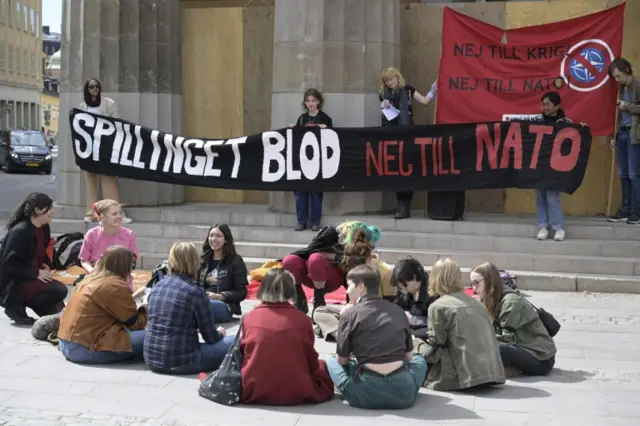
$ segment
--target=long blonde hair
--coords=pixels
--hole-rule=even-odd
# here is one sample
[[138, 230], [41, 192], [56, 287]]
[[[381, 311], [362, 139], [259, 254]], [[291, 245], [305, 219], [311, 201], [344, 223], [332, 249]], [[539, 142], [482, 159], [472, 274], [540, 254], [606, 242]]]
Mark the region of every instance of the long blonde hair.
[[121, 279], [126, 282], [133, 269], [133, 265], [136, 258], [135, 254], [128, 248], [121, 246], [110, 246], [104, 253], [101, 258], [97, 261], [95, 268], [89, 273], [85, 277], [78, 285], [76, 289], [93, 282], [102, 280], [109, 277], [116, 277]]
[[390, 67], [383, 70], [380, 77], [379, 82], [378, 91], [381, 96], [384, 93], [387, 87], [385, 80], [395, 77], [398, 79], [398, 88], [403, 88], [405, 85], [405, 79], [401, 73], [398, 69], [393, 67]]
[[462, 274], [459, 266], [455, 261], [450, 258], [445, 258], [437, 261], [433, 267], [429, 279], [428, 292], [430, 296], [445, 295], [463, 291], [462, 278]]
[[480, 297], [489, 314], [491, 319], [494, 320], [499, 314], [499, 307], [504, 291], [504, 285], [499, 270], [495, 264], [488, 262], [486, 262], [474, 267], [472, 271], [482, 276], [484, 280], [484, 290]]

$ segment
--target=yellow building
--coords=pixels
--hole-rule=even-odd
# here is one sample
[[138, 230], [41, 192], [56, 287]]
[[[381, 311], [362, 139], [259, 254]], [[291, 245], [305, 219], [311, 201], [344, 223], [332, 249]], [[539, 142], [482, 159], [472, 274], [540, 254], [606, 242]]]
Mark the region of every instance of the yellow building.
[[59, 102], [59, 84], [58, 80], [52, 79], [47, 77], [43, 77], [43, 86], [41, 108], [41, 121], [42, 127], [46, 136], [56, 137], [58, 132]]
[[42, 0], [0, 0], [0, 128], [22, 128], [40, 130], [40, 110], [42, 87], [42, 47], [41, 20]]

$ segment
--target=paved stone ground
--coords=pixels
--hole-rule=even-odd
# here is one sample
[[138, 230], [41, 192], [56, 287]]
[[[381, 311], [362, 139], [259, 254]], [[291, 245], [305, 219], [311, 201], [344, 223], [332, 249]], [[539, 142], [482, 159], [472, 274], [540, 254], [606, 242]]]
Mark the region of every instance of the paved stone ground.
[[[78, 366], [64, 360], [55, 347], [32, 339], [29, 330], [12, 326], [6, 318], [0, 315], [0, 426], [108, 425], [261, 426], [314, 426], [327, 425], [370, 426], [373, 421], [377, 426], [458, 425], [534, 426], [545, 425], [580, 426], [615, 426], [640, 425], [640, 296], [572, 293], [530, 293], [533, 301], [556, 315], [564, 325], [556, 339], [559, 350], [556, 367], [551, 376], [543, 378], [514, 378], [498, 389], [480, 392], [442, 393], [423, 390], [414, 408], [403, 411], [370, 411], [351, 408], [337, 398], [323, 405], [294, 407], [224, 407], [200, 398], [197, 393], [198, 380], [195, 376], [175, 377], [153, 374], [142, 364], [133, 363], [107, 367]], [[325, 357], [331, 354], [335, 346], [318, 340], [317, 349]]]

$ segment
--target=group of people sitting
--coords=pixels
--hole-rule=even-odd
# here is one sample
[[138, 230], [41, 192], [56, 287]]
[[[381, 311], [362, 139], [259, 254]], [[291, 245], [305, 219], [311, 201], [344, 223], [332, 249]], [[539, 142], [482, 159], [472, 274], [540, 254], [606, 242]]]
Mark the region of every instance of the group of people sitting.
[[[382, 237], [380, 229], [360, 221], [322, 228], [307, 247], [251, 273], [252, 279], [260, 281], [257, 296], [260, 304], [244, 316], [241, 327], [242, 379], [241, 403], [284, 405], [329, 401], [334, 396], [334, 385], [350, 405], [365, 408], [406, 408], [413, 404], [421, 387], [448, 391], [503, 383], [510, 374], [545, 375], [554, 367], [556, 347], [535, 309], [523, 296], [504, 285], [497, 266], [487, 263], [475, 267], [470, 275], [472, 294], [464, 286], [461, 270], [452, 259], [442, 259], [433, 266], [430, 276], [416, 259], [407, 257], [392, 267], [375, 254], [375, 245]], [[34, 320], [25, 313], [28, 306], [40, 317], [34, 326], [56, 331], [60, 352], [72, 363], [104, 364], [140, 358], [155, 372], [167, 374], [191, 374], [216, 370], [236, 339], [218, 325], [242, 314], [241, 303], [247, 296], [248, 272], [242, 257], [237, 253], [229, 226], [216, 224], [208, 231], [200, 254], [193, 243], [176, 242], [169, 251], [167, 275], [153, 285], [144, 304], [135, 301], [130, 278], [138, 256], [133, 232], [121, 226], [122, 209], [115, 201], [103, 200], [95, 205], [101, 224], [87, 232], [80, 256], [87, 273], [72, 291], [65, 307], [67, 287], [53, 280], [48, 253], [53, 202], [46, 194], [30, 194], [8, 223], [8, 231], [0, 249], [0, 300], [9, 319], [30, 326]], [[336, 356], [322, 361], [314, 347], [316, 336], [336, 342]], [[348, 297], [345, 305], [327, 305], [324, 296], [344, 286]], [[309, 317], [304, 285], [313, 289], [314, 309]]]

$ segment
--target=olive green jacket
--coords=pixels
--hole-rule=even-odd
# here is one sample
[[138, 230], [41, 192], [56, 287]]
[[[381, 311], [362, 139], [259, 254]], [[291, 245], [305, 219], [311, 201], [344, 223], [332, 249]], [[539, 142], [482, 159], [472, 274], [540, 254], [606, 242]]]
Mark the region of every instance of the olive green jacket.
[[505, 382], [504, 371], [494, 329], [486, 309], [480, 302], [462, 292], [440, 296], [428, 309], [428, 342], [434, 342], [433, 347], [422, 341], [417, 341], [416, 351], [424, 355], [430, 366], [425, 386], [429, 389], [443, 391], [457, 390], [490, 383], [501, 384]]
[[539, 317], [535, 308], [521, 295], [510, 288], [505, 286], [503, 297], [499, 306], [499, 313], [494, 323], [496, 329], [498, 341], [515, 345], [526, 350], [536, 357], [539, 361], [544, 361], [549, 359], [556, 354], [557, 350], [552, 337], [550, 337]]
[[[634, 76], [632, 81], [628, 88], [629, 96], [629, 103], [624, 107], [619, 109], [622, 111], [631, 114], [632, 120], [632, 125], [630, 131], [631, 144], [640, 144], [640, 128], [638, 125], [638, 121], [640, 114], [640, 84]], [[618, 99], [623, 102], [624, 87], [619, 89], [618, 95]], [[618, 129], [622, 119], [622, 114], [618, 113]]]

